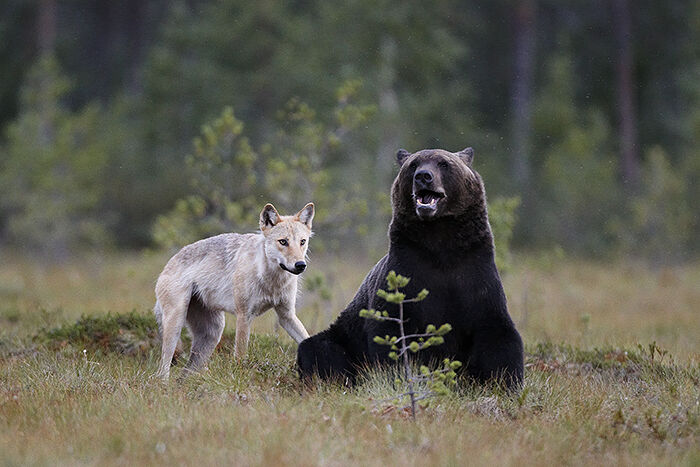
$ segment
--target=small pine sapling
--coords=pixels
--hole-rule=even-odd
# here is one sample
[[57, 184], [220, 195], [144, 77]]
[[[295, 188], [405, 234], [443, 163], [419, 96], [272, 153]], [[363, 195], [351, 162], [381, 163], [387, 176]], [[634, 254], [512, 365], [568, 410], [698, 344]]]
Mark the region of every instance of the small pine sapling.
[[[456, 370], [461, 366], [461, 362], [447, 358], [443, 360], [442, 367], [433, 369], [421, 364], [418, 375], [413, 371], [409, 357], [409, 352], [414, 354], [429, 347], [444, 343], [444, 335], [453, 330], [449, 323], [442, 324], [439, 328], [432, 324], [428, 325], [423, 333], [405, 334], [404, 304], [422, 301], [428, 296], [428, 290], [422, 289], [415, 298], [408, 299], [400, 290], [409, 283], [410, 278], [399, 275], [392, 270], [386, 277], [388, 290], [378, 290], [377, 295], [389, 303], [398, 305], [398, 317], [391, 317], [387, 311], [379, 311], [372, 309], [364, 309], [359, 312], [360, 317], [371, 319], [382, 322], [396, 322], [399, 327], [399, 336], [374, 336], [374, 342], [381, 345], [390, 346], [389, 358], [403, 364], [404, 380], [408, 387], [408, 392], [399, 395], [399, 399], [407, 396], [410, 400], [411, 416], [415, 421], [416, 403], [426, 403], [429, 398], [448, 394], [450, 390], [456, 383]], [[428, 389], [420, 391], [415, 388], [422, 382]], [[399, 386], [402, 382], [399, 377], [396, 382]]]

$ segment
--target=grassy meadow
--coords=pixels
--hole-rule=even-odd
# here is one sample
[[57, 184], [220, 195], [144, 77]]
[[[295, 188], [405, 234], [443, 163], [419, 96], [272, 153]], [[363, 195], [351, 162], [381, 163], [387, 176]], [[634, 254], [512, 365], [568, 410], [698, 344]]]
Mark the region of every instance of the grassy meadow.
[[[232, 361], [234, 321], [229, 316], [226, 333], [206, 373], [166, 385], [149, 377], [155, 372], [159, 349], [151, 313], [155, 280], [168, 255], [150, 253], [87, 257], [55, 267], [16, 257], [3, 257], [0, 263], [0, 463], [5, 465], [78, 464], [118, 465], [140, 463], [263, 465], [424, 465], [495, 465], [700, 465], [700, 272], [700, 263], [657, 270], [629, 261], [602, 264], [562, 258], [552, 254], [517, 255], [504, 279], [511, 313], [526, 343], [526, 383], [521, 395], [508, 395], [468, 387], [423, 409], [414, 424], [403, 410], [384, 400], [394, 395], [390, 375], [378, 373], [353, 389], [327, 384], [301, 385], [294, 370], [295, 346], [269, 313], [255, 321], [249, 356], [242, 365]], [[306, 290], [299, 302], [299, 316], [311, 333], [322, 330], [348, 302], [374, 260], [315, 256], [306, 275]]]

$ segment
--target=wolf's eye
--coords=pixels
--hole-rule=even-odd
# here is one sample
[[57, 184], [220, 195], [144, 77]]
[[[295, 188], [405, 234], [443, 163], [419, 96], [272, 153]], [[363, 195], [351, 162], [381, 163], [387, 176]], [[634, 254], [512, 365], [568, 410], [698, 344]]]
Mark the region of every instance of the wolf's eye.
[[281, 239], [277, 241], [283, 246], [288, 246], [288, 241], [285, 239]]
[[300, 246], [301, 244], [302, 246], [306, 243], [306, 239], [302, 239], [300, 242]]

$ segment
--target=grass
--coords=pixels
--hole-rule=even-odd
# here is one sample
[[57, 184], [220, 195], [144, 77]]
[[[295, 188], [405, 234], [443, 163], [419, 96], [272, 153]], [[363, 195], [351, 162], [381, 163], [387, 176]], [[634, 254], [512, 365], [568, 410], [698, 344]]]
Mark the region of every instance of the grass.
[[[511, 395], [468, 387], [422, 411], [414, 424], [388, 400], [395, 392], [392, 376], [378, 371], [353, 389], [319, 383], [307, 388], [298, 381], [294, 370], [295, 344], [275, 327], [273, 316], [265, 316], [255, 323], [248, 360], [240, 365], [232, 359], [234, 330], [229, 326], [207, 372], [179, 383], [163, 384], [149, 377], [157, 367], [158, 344], [150, 308], [154, 281], [166, 258], [159, 255], [135, 255], [116, 258], [87, 258], [62, 266], [48, 266], [12, 258], [0, 264], [0, 464], [154, 464], [158, 463], [260, 465], [418, 465], [422, 464], [575, 465], [700, 465], [700, 315], [700, 263], [656, 272], [632, 263], [598, 264], [539, 256], [520, 257], [505, 280], [512, 314], [526, 341], [526, 382], [521, 395]], [[311, 263], [310, 273], [323, 268], [330, 297], [316, 291], [304, 294], [299, 317], [313, 331], [322, 330], [349, 299], [372, 262], [327, 258]]]

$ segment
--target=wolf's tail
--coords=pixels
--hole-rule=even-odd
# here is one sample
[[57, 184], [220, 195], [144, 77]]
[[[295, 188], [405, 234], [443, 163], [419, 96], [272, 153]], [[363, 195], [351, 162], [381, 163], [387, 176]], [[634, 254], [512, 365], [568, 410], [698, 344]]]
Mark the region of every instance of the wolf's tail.
[[158, 327], [159, 337], [160, 335], [162, 339], [162, 308], [158, 300], [157, 300], [154, 307], [154, 312], [156, 319]]

